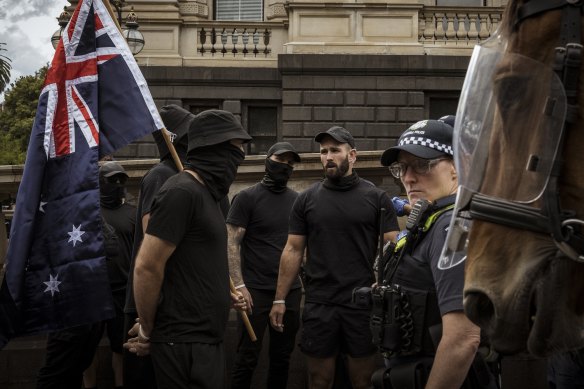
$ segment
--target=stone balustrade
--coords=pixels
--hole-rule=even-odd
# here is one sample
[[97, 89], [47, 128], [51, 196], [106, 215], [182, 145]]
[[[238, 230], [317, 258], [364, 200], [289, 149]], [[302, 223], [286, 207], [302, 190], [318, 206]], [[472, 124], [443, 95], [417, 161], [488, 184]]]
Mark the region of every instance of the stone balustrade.
[[472, 45], [485, 40], [492, 36], [498, 27], [501, 20], [503, 9], [500, 7], [475, 7], [471, 8], [455, 7], [423, 7], [419, 13], [419, 20], [418, 39], [424, 46], [441, 45], [441, 46]]
[[271, 28], [265, 27], [234, 26], [231, 24], [227, 26], [217, 21], [218, 26], [201, 26], [198, 30], [197, 52], [202, 56], [231, 56], [256, 57], [260, 56], [267, 57], [273, 54], [270, 45], [270, 40], [272, 33]]

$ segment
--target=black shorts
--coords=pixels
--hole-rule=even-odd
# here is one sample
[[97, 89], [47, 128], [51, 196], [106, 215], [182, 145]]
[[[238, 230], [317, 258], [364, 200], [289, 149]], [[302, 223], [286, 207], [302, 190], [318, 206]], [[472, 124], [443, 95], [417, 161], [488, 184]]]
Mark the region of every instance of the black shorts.
[[364, 310], [335, 305], [329, 305], [310, 303], [305, 303], [302, 320], [303, 324], [300, 347], [303, 353], [310, 357], [321, 358], [330, 358], [341, 352], [355, 358], [370, 356], [376, 353], [376, 347], [372, 342], [372, 336], [369, 324], [370, 314], [369, 310]]
[[205, 389], [225, 388], [225, 356], [223, 343], [214, 344], [194, 343], [151, 343], [151, 355], [158, 388], [188, 389], [192, 388]]

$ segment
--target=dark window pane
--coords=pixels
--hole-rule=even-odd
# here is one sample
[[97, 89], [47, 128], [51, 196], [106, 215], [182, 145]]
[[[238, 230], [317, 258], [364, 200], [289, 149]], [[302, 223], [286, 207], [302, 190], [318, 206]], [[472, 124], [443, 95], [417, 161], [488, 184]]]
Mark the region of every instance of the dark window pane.
[[248, 113], [248, 126], [247, 130], [254, 139], [248, 146], [248, 154], [265, 154], [271, 145], [277, 141], [277, 107], [260, 107], [248, 106], [247, 115]]
[[457, 110], [458, 102], [458, 96], [454, 97], [430, 97], [429, 110], [430, 115], [428, 116], [432, 119], [437, 119], [443, 116], [448, 115], [455, 115]]

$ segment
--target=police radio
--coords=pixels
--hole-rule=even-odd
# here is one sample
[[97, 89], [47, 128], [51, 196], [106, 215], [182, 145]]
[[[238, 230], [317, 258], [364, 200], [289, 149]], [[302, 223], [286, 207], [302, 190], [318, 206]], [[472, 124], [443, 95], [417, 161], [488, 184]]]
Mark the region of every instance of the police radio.
[[420, 199], [413, 205], [409, 215], [406, 222], [406, 228], [408, 231], [412, 231], [423, 224], [427, 216], [428, 211], [430, 211], [433, 205], [433, 203], [425, 199]]

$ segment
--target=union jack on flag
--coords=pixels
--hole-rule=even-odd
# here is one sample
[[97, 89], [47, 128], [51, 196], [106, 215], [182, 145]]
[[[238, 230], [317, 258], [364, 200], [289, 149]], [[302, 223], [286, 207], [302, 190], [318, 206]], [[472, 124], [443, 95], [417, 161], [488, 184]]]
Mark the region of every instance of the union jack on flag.
[[98, 159], [163, 126], [145, 80], [117, 27], [101, 0], [81, 0], [78, 5], [59, 43], [40, 96], [34, 125], [32, 129], [26, 161], [17, 199], [6, 263], [6, 274], [0, 292], [0, 350], [12, 337], [56, 330], [103, 320], [114, 315], [106, 268], [99, 202]]

